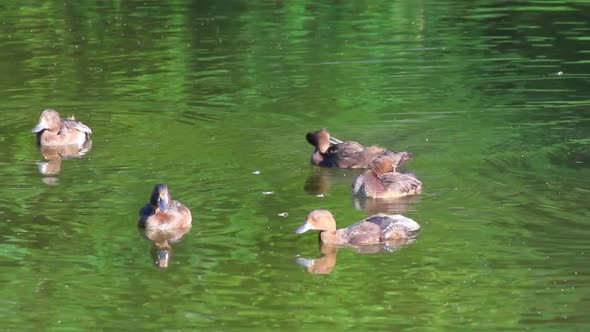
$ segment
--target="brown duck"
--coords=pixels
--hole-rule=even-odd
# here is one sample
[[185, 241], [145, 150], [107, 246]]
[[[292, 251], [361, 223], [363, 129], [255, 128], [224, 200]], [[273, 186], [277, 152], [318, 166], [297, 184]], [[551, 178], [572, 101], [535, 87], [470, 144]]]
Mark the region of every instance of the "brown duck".
[[163, 183], [157, 183], [150, 196], [150, 202], [140, 210], [138, 222], [138, 227], [144, 227], [148, 229], [160, 229], [158, 230], [174, 229], [190, 227], [192, 222], [192, 217], [191, 212], [188, 208], [178, 201], [172, 199], [169, 193], [167, 185]]
[[312, 164], [324, 167], [349, 168], [367, 168], [375, 158], [385, 155], [389, 157], [395, 162], [396, 166], [404, 165], [411, 158], [411, 154], [407, 152], [395, 152], [382, 147], [374, 146], [365, 147], [358, 142], [350, 141], [341, 141], [330, 137], [329, 131], [323, 129], [307, 133], [306, 138], [309, 143], [315, 147], [315, 151], [312, 155], [311, 160]]
[[47, 109], [42, 112], [38, 123], [32, 130], [32, 132], [37, 134], [37, 140], [40, 145], [45, 146], [54, 146], [71, 145], [75, 144], [81, 147], [88, 139], [92, 131], [89, 127], [78, 121], [72, 116], [68, 118], [60, 118], [60, 114], [56, 111], [52, 109]]
[[413, 220], [404, 216], [398, 214], [394, 215], [379, 214], [371, 216], [345, 228], [341, 229], [337, 229], [335, 220], [332, 214], [327, 210], [315, 210], [310, 212], [304, 224], [297, 228], [295, 232], [299, 234], [311, 230], [320, 230], [320, 241], [326, 244], [359, 246], [360, 245], [369, 245], [386, 242], [389, 240], [395, 240], [411, 238], [420, 228], [419, 224]]
[[353, 181], [353, 194], [359, 196], [377, 198], [391, 198], [402, 197], [421, 193], [422, 187], [422, 182], [412, 173], [401, 173], [396, 171], [396, 167], [393, 161], [388, 157], [384, 156], [380, 156], [373, 161], [370, 168], [359, 176]]

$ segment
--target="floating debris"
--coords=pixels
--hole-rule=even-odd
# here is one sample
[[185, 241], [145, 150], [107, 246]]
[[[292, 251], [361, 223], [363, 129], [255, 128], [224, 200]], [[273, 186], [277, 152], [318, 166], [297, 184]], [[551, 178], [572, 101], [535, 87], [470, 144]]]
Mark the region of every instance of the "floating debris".
[[560, 76], [564, 74], [563, 71], [559, 71], [555, 74], [559, 76]]
[[288, 215], [288, 213], [286, 212], [281, 212], [283, 213], [279, 213], [278, 216], [283, 217], [287, 217]]
[[316, 197], [322, 198], [326, 196], [322, 193], [319, 194], [317, 194]]
[[261, 193], [264, 195], [270, 195], [274, 194], [274, 191], [266, 191]]
[[252, 172], [253, 173], [251, 174], [258, 175], [262, 172], [258, 171], [260, 170], [256, 170]]

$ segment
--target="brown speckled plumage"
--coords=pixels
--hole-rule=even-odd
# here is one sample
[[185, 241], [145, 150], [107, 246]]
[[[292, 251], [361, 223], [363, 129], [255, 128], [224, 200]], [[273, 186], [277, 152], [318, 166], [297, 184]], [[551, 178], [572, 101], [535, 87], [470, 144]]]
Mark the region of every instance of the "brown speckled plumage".
[[69, 118], [60, 118], [60, 114], [56, 111], [52, 109], [47, 109], [42, 112], [38, 123], [32, 130], [32, 132], [36, 133], [38, 143], [43, 146], [54, 146], [71, 145], [75, 144], [81, 147], [88, 139], [92, 131], [89, 127], [78, 121], [72, 116]]
[[393, 161], [387, 157], [381, 156], [374, 160], [370, 169], [364, 172], [353, 181], [353, 194], [365, 197], [380, 198], [390, 198], [407, 196], [421, 193], [422, 187], [422, 182], [412, 173], [403, 173], [397, 172]]
[[163, 183], [159, 183], [155, 185], [150, 197], [150, 203], [147, 204], [140, 210], [138, 222], [139, 227], [162, 229], [169, 229], [186, 227], [190, 227], [192, 220], [191, 211], [181, 203], [172, 199], [169, 193], [167, 185]]
[[368, 245], [380, 243], [390, 240], [395, 240], [409, 238], [420, 229], [420, 225], [413, 220], [404, 216], [398, 214], [394, 215], [378, 214], [364, 219], [354, 224], [342, 229], [337, 229], [335, 220], [332, 214], [327, 210], [313, 210], [308, 216], [305, 223], [296, 230], [296, 233], [302, 233], [308, 230], [319, 230], [321, 241], [326, 244], [347, 245]]
[[396, 163], [396, 166], [402, 165], [412, 158], [409, 152], [395, 152], [382, 147], [374, 146], [365, 147], [358, 142], [350, 141], [346, 141], [338, 143], [330, 143], [330, 133], [325, 129], [316, 131], [308, 132], [306, 136], [307, 141], [316, 148], [311, 159], [312, 164], [324, 167], [349, 168], [365, 168], [369, 166], [374, 159], [380, 156], [387, 156]]

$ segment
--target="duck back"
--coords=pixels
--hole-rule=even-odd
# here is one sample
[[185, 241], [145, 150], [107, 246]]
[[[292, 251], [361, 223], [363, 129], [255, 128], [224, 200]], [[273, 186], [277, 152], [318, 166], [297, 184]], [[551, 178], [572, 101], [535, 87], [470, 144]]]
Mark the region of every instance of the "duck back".
[[407, 152], [397, 152], [376, 146], [365, 147], [359, 143], [351, 141], [347, 141], [342, 143], [330, 146], [326, 154], [326, 158], [330, 161], [330, 166], [340, 168], [366, 168], [377, 158], [381, 156], [388, 156], [397, 167], [404, 164], [411, 159], [411, 154]]
[[390, 191], [402, 194], [402, 196], [421, 193], [422, 186], [422, 182], [417, 178], [415, 174], [411, 173], [399, 173], [389, 173], [383, 174], [380, 178], [385, 188], [386, 188]]
[[375, 198], [391, 198], [402, 197], [421, 193], [422, 183], [413, 173], [407, 173], [391, 172], [383, 174], [378, 177], [370, 170], [357, 177], [353, 182], [353, 194], [359, 196]]
[[367, 218], [344, 229], [339, 230], [340, 236], [350, 244], [355, 245], [365, 245], [379, 243], [392, 239], [401, 239], [411, 237], [414, 233], [420, 229], [420, 225], [413, 220], [398, 214], [394, 215], [379, 214]]
[[343, 168], [364, 168], [367, 163], [366, 159], [367, 157], [364, 146], [359, 143], [351, 141], [347, 141], [342, 143], [331, 145], [327, 152], [326, 156], [330, 161], [332, 167]]

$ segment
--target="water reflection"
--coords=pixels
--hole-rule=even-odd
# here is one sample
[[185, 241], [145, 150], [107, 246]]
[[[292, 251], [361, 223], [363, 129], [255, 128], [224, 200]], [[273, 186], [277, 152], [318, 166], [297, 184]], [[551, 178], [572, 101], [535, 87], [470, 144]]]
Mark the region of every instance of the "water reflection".
[[[588, 306], [590, 220], [587, 207], [590, 165], [590, 82], [588, 2], [525, 0], [508, 4], [504, 1], [343, 1], [327, 4], [299, 1], [224, 2], [220, 1], [60, 1], [8, 3], [2, 6], [0, 86], [3, 108], [10, 111], [0, 125], [0, 178], [5, 199], [0, 202], [0, 223], [3, 281], [10, 286], [2, 288], [4, 330], [19, 330], [26, 326], [59, 327], [63, 330], [91, 330], [99, 323], [124, 329], [260, 329], [263, 323], [284, 331], [320, 329], [329, 326], [334, 330], [412, 328], [419, 330], [465, 330], [465, 322], [484, 330], [584, 330], [590, 322], [584, 308]], [[360, 255], [343, 248], [328, 287], [300, 291], [301, 274], [293, 273], [296, 250], [286, 257], [274, 254], [293, 248], [278, 235], [291, 219], [274, 218], [274, 213], [288, 210], [291, 217], [324, 204], [340, 216], [374, 214], [352, 210], [350, 187], [356, 171], [317, 170], [308, 163], [313, 150], [300, 134], [325, 123], [343, 138], [413, 151], [417, 158], [409, 165], [424, 174], [429, 194], [412, 203], [361, 200], [356, 206], [372, 211], [410, 207], [418, 220], [430, 220], [423, 243], [393, 255]], [[173, 277], [148, 263], [138, 267], [128, 263], [134, 257], [147, 260], [152, 243], [125, 233], [129, 225], [104, 221], [125, 218], [146, 178], [161, 179], [191, 187], [188, 205], [201, 206], [209, 222], [202, 241], [192, 241], [191, 233], [178, 244], [166, 241], [173, 251], [162, 250], [162, 259], [182, 262]], [[89, 178], [86, 160], [66, 160], [57, 187], [46, 188], [32, 162], [43, 161], [27, 136], [32, 106], [49, 103], [82, 113], [100, 133], [101, 143], [89, 156], [105, 155], [90, 162], [92, 181], [76, 181]], [[163, 291], [144, 296], [146, 286], [197, 293], [199, 298]], [[317, 178], [306, 183], [307, 191], [327, 192], [321, 201], [302, 190], [309, 174]], [[366, 290], [367, 275], [373, 280], [387, 280], [376, 291]], [[315, 242], [308, 242], [304, 257], [321, 256]], [[253, 169], [263, 169], [265, 177], [244, 176]], [[261, 196], [260, 190], [274, 190], [281, 195]], [[391, 278], [392, 259], [400, 273]], [[291, 314], [306, 309], [305, 320]]]
[[336, 184], [351, 187], [353, 179], [357, 177], [364, 170], [360, 169], [348, 170], [329, 168], [314, 167], [313, 172], [309, 174], [304, 184], [304, 191], [311, 194], [318, 195], [325, 195], [330, 191], [333, 184]]
[[179, 242], [184, 235], [190, 231], [191, 227], [190, 226], [168, 229], [142, 228], [138, 228], [138, 230], [143, 237], [152, 241], [153, 243], [150, 253], [152, 257], [154, 264], [160, 268], [164, 269], [168, 267], [170, 258], [172, 253], [172, 246], [169, 244]]
[[306, 258], [297, 256], [295, 260], [299, 265], [306, 267], [307, 271], [311, 273], [318, 274], [327, 274], [331, 273], [333, 269], [336, 264], [336, 258], [338, 251], [339, 247], [334, 245], [323, 244], [320, 240], [319, 247], [321, 254], [318, 258]]
[[52, 185], [57, 184], [57, 179], [54, 175], [60, 174], [62, 161], [71, 158], [80, 158], [90, 151], [92, 147], [92, 141], [88, 138], [81, 146], [77, 145], [51, 146], [45, 146], [41, 145], [39, 148], [42, 155], [45, 160], [44, 162], [37, 162], [36, 164], [40, 173], [48, 176], [42, 179], [44, 183]]
[[418, 194], [410, 196], [395, 198], [370, 198], [355, 196], [352, 199], [353, 207], [360, 210], [366, 210], [369, 214], [388, 213], [398, 213], [407, 211], [411, 209], [411, 205], [415, 203], [421, 198]]
[[324, 168], [314, 168], [314, 171], [308, 177], [305, 182], [304, 186], [304, 190], [308, 193], [316, 195], [325, 195], [330, 189], [331, 185], [331, 181], [330, 177], [329, 170]]
[[[327, 274], [331, 273], [337, 262], [337, 254], [340, 247], [335, 245], [326, 244], [319, 241], [320, 256], [316, 258], [307, 258], [299, 256], [295, 258], [296, 263], [302, 266], [304, 266], [309, 273], [318, 274]], [[404, 246], [415, 241], [416, 237], [411, 237], [411, 238], [392, 240], [386, 242], [373, 245], [357, 246], [350, 246], [357, 253], [365, 254], [386, 253], [394, 252], [399, 250]]]

